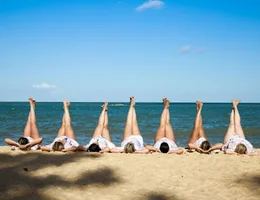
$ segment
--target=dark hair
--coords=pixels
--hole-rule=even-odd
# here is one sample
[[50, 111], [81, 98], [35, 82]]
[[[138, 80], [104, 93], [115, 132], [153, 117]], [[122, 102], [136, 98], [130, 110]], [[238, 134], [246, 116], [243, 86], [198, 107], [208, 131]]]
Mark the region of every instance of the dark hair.
[[207, 141], [204, 141], [201, 143], [200, 148], [204, 150], [208, 150], [212, 147], [211, 146], [210, 142], [206, 140]]
[[96, 143], [92, 143], [88, 148], [87, 151], [90, 152], [97, 152], [101, 151], [101, 149]]
[[237, 145], [235, 149], [235, 152], [239, 154], [246, 154], [247, 150], [247, 147], [243, 144], [241, 143]]
[[160, 147], [160, 151], [163, 153], [168, 153], [169, 149], [169, 145], [165, 142], [164, 142], [162, 143], [161, 143]]
[[23, 137], [21, 137], [20, 139], [19, 137], [18, 143], [21, 145], [25, 145], [29, 143], [29, 140], [27, 138]]
[[52, 150], [55, 151], [62, 151], [64, 148], [64, 146], [62, 142], [55, 142], [52, 147]]

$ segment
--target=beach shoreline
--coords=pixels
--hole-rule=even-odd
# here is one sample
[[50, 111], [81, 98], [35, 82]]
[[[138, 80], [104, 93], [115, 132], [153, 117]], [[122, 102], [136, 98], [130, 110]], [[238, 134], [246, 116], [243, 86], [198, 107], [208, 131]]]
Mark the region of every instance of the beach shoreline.
[[[0, 199], [67, 199], [71, 198], [76, 199], [155, 199], [194, 199], [198, 198], [203, 199], [259, 199], [260, 191], [260, 156], [234, 156], [226, 155], [221, 152], [217, 154], [206, 155], [195, 152], [182, 155], [175, 155], [155, 153], [146, 155], [128, 154], [113, 154], [109, 153], [105, 154], [81, 152], [71, 153], [33, 151], [27, 152], [17, 150], [13, 151], [7, 146], [0, 146], [1, 163], [0, 167], [1, 175], [0, 184], [1, 188]], [[260, 148], [255, 150], [260, 152]]]

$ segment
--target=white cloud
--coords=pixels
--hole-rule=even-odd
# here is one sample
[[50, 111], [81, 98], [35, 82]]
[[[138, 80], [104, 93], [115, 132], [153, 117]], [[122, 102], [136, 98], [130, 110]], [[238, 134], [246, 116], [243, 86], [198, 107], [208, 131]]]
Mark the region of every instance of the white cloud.
[[136, 8], [136, 11], [142, 11], [148, 9], [152, 9], [150, 8], [157, 9], [162, 8], [165, 3], [163, 1], [159, 0], [148, 0], [148, 1], [142, 4]]
[[56, 85], [45, 83], [47, 82], [43, 82], [39, 84], [33, 84], [32, 87], [38, 89], [55, 89], [58, 87]]
[[182, 54], [189, 53], [191, 51], [191, 47], [188, 45], [184, 45], [186, 46], [182, 46], [180, 50], [181, 55]]

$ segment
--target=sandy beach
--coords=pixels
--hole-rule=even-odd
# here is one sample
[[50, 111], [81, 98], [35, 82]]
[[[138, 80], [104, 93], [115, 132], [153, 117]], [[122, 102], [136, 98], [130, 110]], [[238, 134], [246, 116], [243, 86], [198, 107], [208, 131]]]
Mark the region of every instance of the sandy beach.
[[0, 185], [0, 199], [35, 199], [39, 200], [46, 199], [130, 199], [150, 200], [155, 199], [163, 200], [170, 199], [177, 200], [200, 199], [259, 199], [260, 193], [260, 157], [238, 156], [234, 156], [226, 155], [221, 152], [219, 154], [203, 155], [196, 153], [187, 153], [183, 155], [171, 155], [155, 153], [146, 155], [126, 154], [92, 154], [84, 152], [70, 153], [62, 153], [58, 152], [52, 153], [37, 151], [23, 152], [19, 150], [13, 151], [8, 147], [0, 147], [0, 170], [1, 174]]

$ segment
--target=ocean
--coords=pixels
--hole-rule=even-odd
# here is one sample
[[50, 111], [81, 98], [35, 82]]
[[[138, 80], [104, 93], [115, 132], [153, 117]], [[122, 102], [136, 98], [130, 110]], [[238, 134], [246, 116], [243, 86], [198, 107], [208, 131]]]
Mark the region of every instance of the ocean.
[[[29, 113], [29, 102], [0, 102], [0, 146], [6, 145], [3, 138], [10, 138], [17, 141], [23, 134], [23, 130]], [[70, 113], [72, 120], [72, 124], [77, 140], [80, 144], [87, 144], [91, 137], [97, 124], [101, 109], [102, 102], [98, 103], [84, 102], [71, 102]], [[232, 103], [204, 103], [202, 114], [205, 133], [209, 141], [214, 144], [215, 143], [223, 142], [223, 139], [229, 124], [229, 119]], [[56, 136], [60, 126], [63, 113], [63, 102], [37, 102], [36, 108], [37, 126], [43, 141], [43, 145], [49, 144]], [[196, 103], [173, 103], [170, 104], [171, 123], [175, 133], [176, 142], [178, 146], [187, 147], [187, 143], [193, 128], [194, 119], [196, 114]], [[161, 114], [163, 107], [163, 103], [137, 103], [135, 105], [139, 127], [145, 144], [153, 144], [154, 138], [158, 128]], [[238, 108], [240, 112], [242, 125], [247, 139], [252, 143], [255, 148], [260, 148], [260, 103], [240, 103]], [[117, 145], [120, 145], [122, 136], [129, 107], [129, 103], [109, 103], [108, 109], [109, 123], [109, 129], [112, 141]]]

